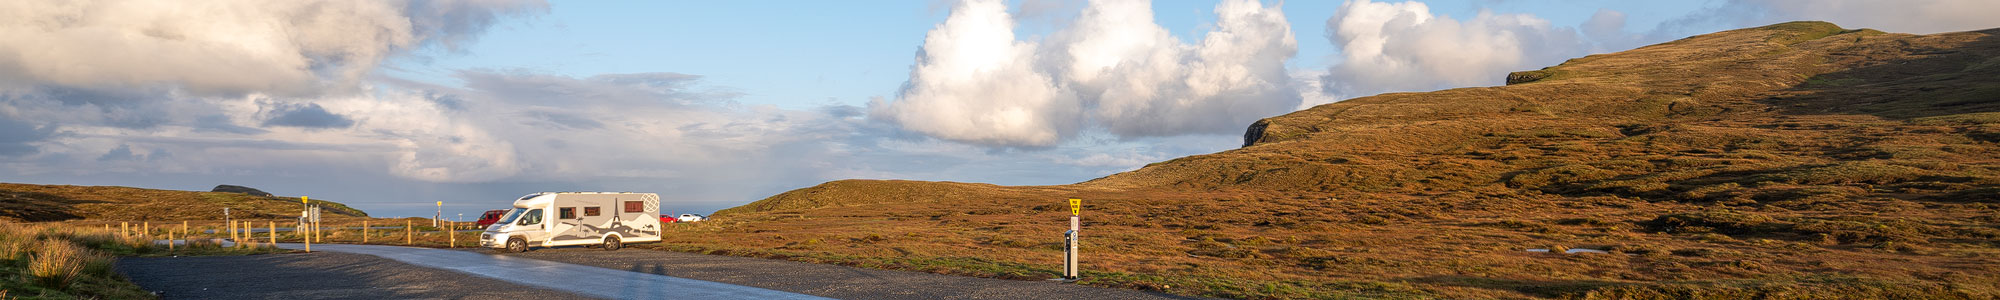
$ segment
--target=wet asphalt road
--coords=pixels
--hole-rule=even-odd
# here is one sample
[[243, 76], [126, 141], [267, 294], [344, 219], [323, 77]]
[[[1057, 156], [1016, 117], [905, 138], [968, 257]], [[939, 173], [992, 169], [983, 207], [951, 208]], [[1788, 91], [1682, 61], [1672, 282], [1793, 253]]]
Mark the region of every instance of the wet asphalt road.
[[639, 249], [608, 251], [591, 248], [572, 247], [554, 249], [540, 248], [524, 253], [505, 253], [497, 255], [520, 257], [732, 284], [842, 299], [1198, 299], [1172, 295], [1132, 290], [1091, 287], [1050, 281], [1024, 281], [954, 276], [916, 272], [883, 270], [768, 259], [710, 255]]
[[120, 258], [115, 267], [146, 290], [158, 292], [162, 299], [578, 299], [586, 296], [527, 286], [445, 270], [417, 266], [369, 255], [327, 252], [231, 256]]
[[[313, 251], [350, 253], [371, 255], [419, 266], [443, 269], [525, 285], [611, 299], [688, 299], [692, 300], [725, 299], [822, 300], [827, 298], [781, 291], [706, 281], [509, 256], [492, 255], [470, 251], [396, 246], [328, 244], [320, 246]], [[302, 249], [304, 245], [280, 243], [279, 248]]]
[[[389, 246], [327, 245], [315, 247], [315, 253], [219, 257], [123, 258], [117, 268], [148, 290], [160, 291], [164, 299], [552, 299], [654, 297], [663, 293], [701, 298], [728, 298], [745, 290], [767, 290], [843, 299], [1187, 299], [1183, 297], [1141, 291], [1088, 287], [1049, 281], [1022, 281], [964, 277], [915, 272], [880, 270], [767, 259], [708, 255], [638, 249], [611, 251], [588, 248], [543, 248], [524, 253], [496, 253], [490, 250], [445, 250]], [[489, 278], [464, 272], [494, 273], [499, 271], [480, 263], [524, 264], [521, 272], [562, 271], [592, 275]], [[629, 291], [640, 285], [640, 293], [585, 290], [572, 294], [559, 289], [607, 281], [580, 278], [625, 278], [614, 289]], [[706, 291], [672, 292], [690, 286], [714, 288]], [[356, 253], [333, 252], [334, 246], [352, 247]]]

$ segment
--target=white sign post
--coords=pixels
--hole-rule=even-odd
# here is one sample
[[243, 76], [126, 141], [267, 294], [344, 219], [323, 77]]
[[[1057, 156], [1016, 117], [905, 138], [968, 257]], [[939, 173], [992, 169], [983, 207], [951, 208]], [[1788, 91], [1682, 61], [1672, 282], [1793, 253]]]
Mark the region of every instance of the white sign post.
[[1080, 207], [1081, 199], [1069, 199], [1069, 203], [1072, 209], [1072, 215], [1070, 218], [1070, 228], [1066, 235], [1066, 245], [1064, 275], [1065, 280], [1073, 281], [1078, 279], [1078, 267], [1077, 263], [1078, 249], [1078, 244], [1080, 225]]

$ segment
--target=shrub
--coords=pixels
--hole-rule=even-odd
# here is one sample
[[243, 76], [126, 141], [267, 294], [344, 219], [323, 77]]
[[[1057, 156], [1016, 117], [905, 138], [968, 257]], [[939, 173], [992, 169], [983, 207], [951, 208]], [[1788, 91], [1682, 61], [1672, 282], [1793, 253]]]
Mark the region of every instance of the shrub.
[[66, 241], [56, 240], [43, 240], [35, 248], [34, 256], [29, 265], [29, 271], [31, 276], [35, 277], [37, 283], [46, 287], [60, 289], [67, 287], [84, 269], [88, 254], [86, 250]]

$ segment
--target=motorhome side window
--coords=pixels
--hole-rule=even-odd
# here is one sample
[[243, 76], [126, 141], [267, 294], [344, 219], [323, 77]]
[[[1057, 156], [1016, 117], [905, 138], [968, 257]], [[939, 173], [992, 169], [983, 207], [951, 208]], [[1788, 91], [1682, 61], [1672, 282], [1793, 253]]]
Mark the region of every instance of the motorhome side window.
[[535, 225], [541, 223], [543, 213], [541, 209], [534, 209], [527, 212], [521, 217], [521, 221], [516, 225]]
[[643, 202], [637, 201], [624, 201], [624, 213], [639, 213], [644, 212], [643, 207]]
[[600, 207], [584, 207], [584, 216], [600, 216], [601, 212]]
[[576, 219], [575, 209], [574, 207], [563, 207], [558, 210], [560, 219]]

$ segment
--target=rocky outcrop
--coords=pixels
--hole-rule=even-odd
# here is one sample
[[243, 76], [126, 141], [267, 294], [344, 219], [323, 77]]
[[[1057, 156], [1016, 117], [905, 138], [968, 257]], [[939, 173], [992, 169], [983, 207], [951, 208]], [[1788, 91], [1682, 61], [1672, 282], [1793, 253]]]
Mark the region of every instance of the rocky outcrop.
[[1538, 81], [1549, 78], [1554, 72], [1547, 70], [1537, 70], [1535, 71], [1523, 71], [1510, 73], [1506, 76], [1505, 83], [1507, 85], [1511, 85], [1527, 83]]
[[254, 188], [232, 185], [218, 185], [211, 190], [211, 192], [217, 192], [238, 193], [259, 196], [270, 197], [274, 195]]

